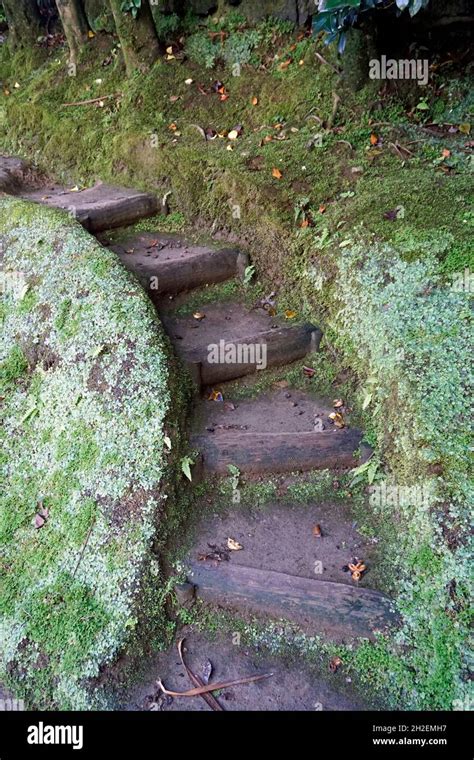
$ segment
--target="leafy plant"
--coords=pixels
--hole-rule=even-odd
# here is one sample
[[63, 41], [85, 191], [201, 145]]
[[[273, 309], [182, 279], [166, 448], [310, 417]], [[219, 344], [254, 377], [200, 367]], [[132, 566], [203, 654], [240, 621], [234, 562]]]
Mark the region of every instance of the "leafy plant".
[[238, 467], [232, 464], [227, 465], [230, 475], [231, 485], [233, 490], [237, 489], [241, 473]]
[[246, 267], [244, 271], [243, 282], [244, 287], [248, 287], [255, 273], [255, 267], [254, 265], [250, 265]]
[[[326, 33], [326, 45], [338, 39], [338, 51], [343, 54], [346, 44], [346, 31], [359, 22], [361, 14], [374, 9], [393, 7], [393, 2], [385, 0], [319, 0], [319, 11], [316, 16], [313, 25], [313, 29], [317, 33], [322, 31]], [[412, 17], [428, 5], [429, 0], [395, 0], [397, 15], [407, 9]]]
[[381, 461], [377, 456], [373, 455], [369, 459], [361, 465], [350, 471], [353, 476], [351, 483], [351, 487], [361, 482], [363, 482], [367, 479], [368, 484], [372, 485], [376, 478], [378, 470], [381, 464]]
[[213, 68], [216, 62], [220, 48], [215, 44], [213, 42], [205, 32], [199, 32], [192, 35], [186, 40], [185, 51], [187, 56], [194, 62], [207, 68]]
[[181, 470], [188, 480], [192, 482], [191, 466], [194, 464], [194, 460], [189, 456], [186, 456], [181, 459]]
[[141, 7], [141, 0], [123, 0], [121, 7], [122, 12], [127, 13], [131, 13], [132, 17], [136, 18]]

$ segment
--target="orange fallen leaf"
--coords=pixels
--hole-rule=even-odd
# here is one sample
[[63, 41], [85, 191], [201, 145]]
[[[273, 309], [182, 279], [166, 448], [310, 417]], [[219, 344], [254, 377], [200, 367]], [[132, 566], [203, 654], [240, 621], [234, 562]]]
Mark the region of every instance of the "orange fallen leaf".
[[296, 311], [288, 309], [289, 310], [285, 310], [284, 314], [286, 319], [293, 319], [296, 317], [297, 313]]
[[272, 170], [272, 176], [277, 179], [281, 179], [282, 177], [282, 172], [276, 167], [275, 166]]
[[444, 158], [448, 158], [451, 156], [451, 152], [450, 150], [445, 148], [445, 149], [442, 150], [442, 157]]
[[289, 66], [292, 61], [292, 59], [290, 58], [286, 60], [279, 64], [279, 70], [285, 70]]
[[319, 208], [319, 212], [322, 213], [324, 213], [326, 210], [326, 206], [324, 204], [320, 204]]
[[344, 428], [345, 424], [344, 419], [342, 414], [338, 412], [334, 412], [328, 415], [328, 416], [332, 421], [337, 428], [340, 429]]
[[197, 312], [193, 313], [193, 318], [199, 321], [200, 321], [206, 317], [205, 313], [201, 312]]
[[174, 123], [169, 124], [168, 128], [173, 131], [176, 131], [177, 127], [176, 123], [172, 122]]
[[300, 224], [300, 227], [303, 228], [309, 227], [310, 224], [308, 219], [306, 217], [305, 220], [304, 218]]
[[331, 660], [329, 664], [329, 668], [331, 672], [336, 672], [338, 669], [342, 664], [342, 660], [340, 657], [336, 656], [331, 659]]
[[254, 106], [258, 105], [258, 97], [253, 97], [251, 103], [252, 101], [252, 105]]
[[310, 367], [304, 366], [303, 369], [303, 374], [304, 372], [305, 376], [310, 377], [310, 378], [314, 376], [316, 372], [316, 370]]
[[318, 524], [317, 524], [313, 527], [313, 531], [312, 529], [313, 536], [318, 538], [322, 537], [322, 530], [320, 525]]
[[377, 144], [379, 139], [377, 135], [374, 133], [373, 132], [370, 136], [370, 141], [371, 145], [375, 145]]

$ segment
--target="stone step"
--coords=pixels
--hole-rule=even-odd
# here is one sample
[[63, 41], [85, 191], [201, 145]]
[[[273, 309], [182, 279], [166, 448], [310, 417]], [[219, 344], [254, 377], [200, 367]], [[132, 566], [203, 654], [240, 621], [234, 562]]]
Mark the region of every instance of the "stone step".
[[317, 469], [344, 469], [355, 467], [360, 461], [353, 454], [361, 446], [362, 434], [359, 430], [349, 427], [349, 416], [344, 414], [345, 427], [339, 430], [331, 422], [329, 414], [334, 411], [329, 403], [318, 398], [312, 393], [288, 388], [261, 395], [255, 399], [234, 401], [223, 388], [223, 401], [206, 400], [196, 407], [195, 421], [190, 440], [191, 447], [201, 452], [204, 471], [227, 475], [229, 464], [238, 467], [241, 472], [254, 474], [279, 473]]
[[237, 301], [204, 305], [188, 316], [178, 317], [162, 313], [162, 320], [176, 351], [186, 363], [199, 386], [208, 386], [234, 379], [273, 366], [283, 365], [302, 358], [308, 353], [318, 349], [322, 331], [310, 323], [291, 325], [283, 319], [268, 315], [264, 310], [250, 309]]
[[223, 561], [219, 562], [195, 561], [188, 566], [188, 579], [195, 585], [197, 597], [209, 603], [248, 615], [264, 615], [293, 622], [309, 633], [322, 633], [338, 641], [361, 637], [373, 639], [377, 632], [385, 632], [397, 622], [390, 598], [377, 591], [345, 584], [302, 577], [289, 574], [239, 565]]
[[185, 240], [182, 236], [165, 233], [144, 233], [127, 238], [119, 243], [111, 243], [110, 248], [115, 251], [124, 265], [136, 274], [154, 302], [158, 294], [176, 294], [210, 284], [218, 283], [238, 275], [242, 276], [248, 261], [247, 255], [237, 249], [231, 248], [219, 248], [196, 244]]
[[159, 210], [159, 203], [157, 198], [154, 194], [110, 185], [99, 182], [93, 187], [76, 191], [55, 185], [33, 190], [21, 190], [18, 194], [20, 198], [53, 207], [66, 210], [90, 232], [95, 233], [114, 228], [132, 224], [143, 218], [156, 214]]

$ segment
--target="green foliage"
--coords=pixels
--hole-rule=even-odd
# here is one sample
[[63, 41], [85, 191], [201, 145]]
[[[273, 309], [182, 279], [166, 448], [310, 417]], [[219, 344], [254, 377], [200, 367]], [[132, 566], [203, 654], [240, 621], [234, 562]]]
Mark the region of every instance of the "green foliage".
[[157, 35], [160, 40], [166, 41], [172, 35], [177, 32], [181, 25], [181, 19], [176, 13], [168, 14], [160, 13], [154, 15], [154, 21]]
[[14, 345], [4, 360], [0, 362], [0, 392], [2, 395], [11, 388], [15, 381], [26, 375], [28, 367], [28, 362], [22, 348], [18, 345]]
[[190, 60], [207, 68], [213, 68], [218, 58], [220, 49], [205, 32], [197, 32], [186, 39], [185, 51]]
[[[326, 35], [326, 44], [330, 43], [337, 39], [339, 52], [344, 52], [346, 39], [345, 31], [359, 21], [361, 17], [369, 11], [382, 9], [387, 6], [386, 0], [321, 0], [313, 24], [315, 32], [325, 31]], [[394, 0], [397, 13], [408, 9], [411, 17], [417, 14], [420, 10], [428, 5], [429, 0]], [[389, 9], [391, 4], [388, 4]]]
[[192, 477], [191, 468], [194, 463], [193, 457], [186, 456], [181, 459], [180, 466], [183, 473], [189, 481], [192, 481]]
[[141, 0], [122, 0], [121, 7], [122, 12], [126, 13], [130, 13], [135, 20], [141, 7]]

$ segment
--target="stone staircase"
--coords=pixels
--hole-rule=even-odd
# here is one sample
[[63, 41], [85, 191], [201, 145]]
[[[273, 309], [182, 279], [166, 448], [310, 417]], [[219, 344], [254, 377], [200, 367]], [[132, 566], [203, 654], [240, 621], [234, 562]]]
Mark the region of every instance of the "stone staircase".
[[[199, 298], [196, 289], [242, 276], [249, 259], [236, 248], [196, 244], [180, 236], [158, 233], [131, 234], [109, 244], [124, 265], [139, 278], [158, 310], [173, 347], [189, 369], [201, 399], [196, 402], [190, 442], [191, 449], [201, 452], [204, 471], [228, 477], [230, 464], [251, 477], [319, 469], [346, 470], [358, 464], [355, 454], [361, 444], [362, 432], [347, 426], [340, 430], [326, 421], [332, 406], [292, 389], [233, 403], [224, 391], [226, 402], [209, 400], [210, 391], [222, 390], [222, 384], [253, 373], [264, 373], [269, 367], [284, 366], [318, 350], [322, 331], [311, 323], [289, 324], [279, 317], [237, 301], [205, 303], [184, 316], [182, 308], [193, 290], [193, 305]], [[202, 560], [196, 544], [187, 555], [188, 578], [197, 596], [220, 607], [277, 619], [289, 619], [310, 633], [323, 633], [336, 641], [356, 636], [369, 637], [398, 623], [388, 597], [365, 586], [366, 580], [354, 582], [349, 573], [335, 570], [329, 577], [315, 575], [311, 567], [277, 568], [265, 560], [265, 550], [230, 552], [227, 561]], [[27, 189], [20, 170], [14, 165], [14, 177], [0, 162], [0, 180], [4, 177], [4, 187], [25, 199], [68, 210], [89, 231], [96, 234], [112, 228], [124, 227], [159, 211], [159, 203], [153, 195], [102, 184], [78, 192], [54, 186]], [[326, 543], [326, 550], [337, 552], [339, 547], [329, 535], [318, 540]], [[295, 532], [291, 545], [281, 551], [290, 551], [303, 541]], [[280, 534], [276, 520], [274, 541], [278, 543]], [[226, 520], [240, 519], [236, 509]], [[98, 240], [107, 245], [107, 236], [101, 235]], [[225, 529], [231, 535], [231, 523]]]

